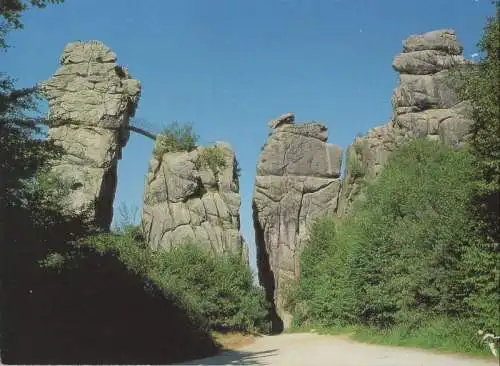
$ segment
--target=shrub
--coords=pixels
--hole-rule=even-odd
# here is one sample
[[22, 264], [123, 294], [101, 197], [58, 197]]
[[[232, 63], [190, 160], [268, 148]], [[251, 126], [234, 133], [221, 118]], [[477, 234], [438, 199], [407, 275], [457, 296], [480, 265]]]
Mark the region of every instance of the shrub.
[[208, 322], [210, 327], [216, 329], [236, 329], [248, 331], [265, 330], [267, 313], [263, 291], [253, 285], [252, 274], [248, 265], [242, 262], [241, 257], [229, 253], [222, 255], [216, 255], [191, 243], [186, 243], [167, 251], [158, 252], [153, 272], [155, 278], [162, 280], [162, 287], [169, 289], [173, 287], [180, 297], [188, 297], [190, 301]]
[[226, 167], [226, 153], [221, 147], [217, 146], [213, 146], [200, 149], [196, 165], [198, 169], [203, 168], [208, 168], [216, 175], [222, 170]]
[[365, 174], [365, 170], [362, 162], [354, 150], [348, 154], [347, 159], [347, 167], [348, 171], [350, 174], [351, 178], [355, 180], [355, 179], [362, 178]]
[[500, 99], [500, 18], [500, 2], [495, 1], [496, 14], [488, 20], [481, 39], [477, 44], [482, 57], [478, 63], [465, 65], [456, 68], [450, 75], [451, 83], [461, 100], [468, 100], [472, 102], [471, 118], [473, 121], [471, 143], [473, 154], [478, 158], [485, 180], [483, 190], [492, 190], [498, 194], [500, 183], [500, 110], [498, 106]]
[[155, 156], [159, 157], [168, 152], [191, 151], [195, 149], [199, 137], [193, 132], [193, 128], [191, 124], [180, 125], [179, 123], [175, 122], [166, 127], [161, 134], [157, 136], [154, 151]]
[[139, 228], [129, 227], [117, 234], [104, 234], [93, 237], [86, 242], [101, 253], [114, 253], [128, 269], [148, 279], [151, 283], [160, 288], [165, 296], [175, 300], [196, 322], [212, 329], [235, 329], [245, 331], [267, 331], [267, 308], [263, 290], [254, 285], [251, 271], [248, 265], [242, 261], [241, 257], [230, 253], [217, 255], [191, 243], [185, 243], [169, 250], [151, 251], [140, 239]]
[[316, 323], [327, 326], [354, 324], [391, 328], [402, 325], [417, 329], [431, 319], [445, 319], [464, 318], [479, 326], [497, 326], [499, 293], [498, 270], [490, 270], [499, 256], [494, 251], [494, 243], [481, 232], [482, 225], [472, 209], [472, 198], [478, 184], [478, 172], [472, 155], [467, 150], [457, 151], [440, 143], [426, 140], [415, 140], [394, 153], [378, 179], [367, 187], [366, 201], [354, 210], [350, 217], [335, 226], [331, 220], [324, 220], [314, 226], [309, 242], [301, 256], [301, 277], [297, 286], [297, 299], [294, 313], [299, 324]]

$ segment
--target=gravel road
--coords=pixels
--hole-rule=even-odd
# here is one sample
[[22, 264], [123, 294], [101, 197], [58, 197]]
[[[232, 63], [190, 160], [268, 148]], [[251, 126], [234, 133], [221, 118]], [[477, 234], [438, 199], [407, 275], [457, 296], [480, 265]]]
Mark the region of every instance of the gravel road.
[[227, 352], [219, 356], [184, 363], [181, 365], [253, 365], [258, 366], [262, 365], [285, 366], [499, 366], [493, 357], [489, 359], [472, 358], [456, 355], [438, 354], [427, 351], [396, 347], [391, 347], [360, 343], [348, 339], [342, 336], [329, 336], [306, 333], [298, 334], [284, 334], [276, 336], [268, 336], [259, 338], [253, 343], [237, 351]]

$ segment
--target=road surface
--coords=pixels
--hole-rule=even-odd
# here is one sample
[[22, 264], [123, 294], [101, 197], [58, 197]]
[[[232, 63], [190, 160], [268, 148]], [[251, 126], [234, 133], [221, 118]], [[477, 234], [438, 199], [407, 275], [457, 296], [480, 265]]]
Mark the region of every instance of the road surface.
[[236, 351], [227, 352], [221, 355], [200, 360], [186, 362], [181, 365], [195, 365], [199, 366], [212, 365], [253, 365], [258, 366], [262, 365], [285, 366], [499, 366], [494, 358], [488, 359], [469, 358], [464, 356], [432, 353], [428, 351], [396, 347], [392, 347], [359, 343], [341, 336], [329, 336], [306, 333], [298, 334], [284, 334], [276, 336], [267, 336], [258, 338], [254, 343]]

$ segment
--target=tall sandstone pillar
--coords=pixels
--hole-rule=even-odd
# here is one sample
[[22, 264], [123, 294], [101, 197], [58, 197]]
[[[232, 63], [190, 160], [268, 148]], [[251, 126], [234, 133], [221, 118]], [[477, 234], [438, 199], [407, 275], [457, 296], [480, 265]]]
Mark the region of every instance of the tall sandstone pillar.
[[294, 114], [288, 114], [268, 123], [273, 131], [264, 146], [258, 162], [253, 199], [253, 213], [259, 278], [266, 291], [268, 300], [274, 304], [274, 331], [280, 331], [282, 327], [288, 328], [291, 324], [291, 316], [284, 308], [287, 286], [299, 276], [299, 256], [307, 241], [310, 228], [315, 219], [325, 215], [332, 215], [336, 209], [340, 184], [340, 173], [342, 150], [338, 147], [327, 143], [327, 128], [319, 123], [294, 124]]
[[134, 114], [140, 95], [140, 83], [129, 75], [128, 71], [116, 63], [117, 57], [107, 46], [97, 41], [68, 43], [60, 59], [61, 65], [51, 79], [42, 84], [42, 90], [49, 103], [49, 125], [48, 138], [57, 145], [64, 148], [65, 152], [61, 159], [55, 162], [53, 172], [71, 185], [71, 191], [69, 197], [70, 206], [67, 210], [77, 213], [96, 203], [90, 210], [90, 221], [105, 229], [109, 228], [113, 213], [113, 203], [117, 181], [117, 163], [121, 156], [121, 152], [128, 139], [129, 133], [128, 129], [129, 119]]
[[[216, 254], [231, 253], [240, 256], [248, 264], [248, 252], [240, 231], [240, 205], [239, 182], [236, 157], [228, 143], [219, 142], [211, 147], [198, 147], [192, 151], [168, 152], [158, 155], [154, 154], [150, 162], [145, 184], [142, 223], [148, 245], [152, 248], [166, 250], [189, 242], [207, 249]], [[225, 164], [219, 166], [211, 166], [202, 163], [202, 156], [212, 151], [220, 154]]]
[[354, 201], [362, 199], [361, 181], [376, 177], [387, 161], [391, 153], [404, 143], [412, 139], [424, 137], [430, 139], [443, 141], [457, 147], [462, 146], [470, 136], [470, 129], [473, 122], [470, 118], [470, 102], [458, 100], [451, 85], [450, 69], [468, 63], [462, 55], [462, 46], [456, 37], [455, 31], [451, 29], [433, 30], [420, 35], [412, 35], [403, 42], [403, 51], [393, 59], [392, 68], [399, 73], [399, 83], [392, 96], [392, 120], [385, 125], [371, 129], [365, 136], [356, 138], [353, 144], [348, 147], [346, 160], [347, 162], [339, 205], [338, 214], [342, 216], [348, 213]]

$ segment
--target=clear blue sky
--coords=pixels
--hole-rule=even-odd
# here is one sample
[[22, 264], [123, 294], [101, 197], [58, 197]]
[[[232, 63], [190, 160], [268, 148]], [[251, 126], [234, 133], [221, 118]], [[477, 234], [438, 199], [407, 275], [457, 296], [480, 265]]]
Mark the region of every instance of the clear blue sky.
[[[463, 44], [466, 58], [476, 52], [476, 43], [482, 32], [486, 17], [495, 13], [491, 0], [153, 0], [66, 0], [65, 4], [29, 12], [24, 16], [25, 30], [12, 32], [8, 40], [16, 47], [1, 55], [1, 70], [19, 79], [18, 86], [28, 86], [49, 78], [58, 67], [58, 59], [66, 43], [76, 40], [101, 40], [118, 55], [118, 62], [127, 66], [132, 74], [142, 82], [143, 92], [137, 114], [157, 130], [163, 124], [175, 121], [192, 122], [204, 145], [219, 140], [231, 143], [242, 168], [241, 183], [242, 204], [241, 209], [242, 232], [249, 244], [252, 266], [255, 261], [254, 235], [251, 214], [251, 199], [257, 158], [268, 133], [267, 121], [285, 112], [295, 112], [297, 121], [316, 120], [324, 122], [329, 128], [329, 141], [345, 148], [358, 133], [389, 121], [391, 113], [391, 95], [397, 81], [397, 74], [390, 68], [393, 57], [401, 51], [401, 43], [408, 35], [443, 28], [454, 28]], [[119, 180], [115, 207], [123, 202], [141, 208], [144, 180], [152, 150], [152, 141], [134, 134], [128, 143], [119, 166]]]

